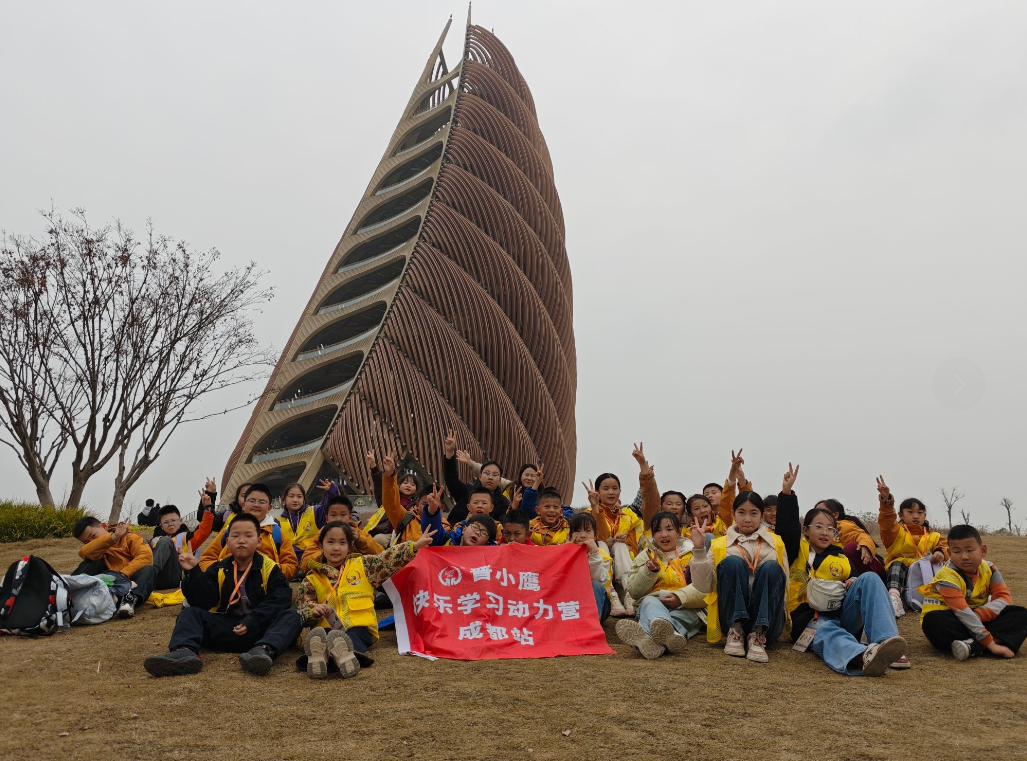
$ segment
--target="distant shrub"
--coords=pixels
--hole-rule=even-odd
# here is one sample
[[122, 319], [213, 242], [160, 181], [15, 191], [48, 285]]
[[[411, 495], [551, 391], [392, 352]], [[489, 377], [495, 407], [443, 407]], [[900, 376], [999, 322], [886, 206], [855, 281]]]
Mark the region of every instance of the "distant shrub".
[[0, 502], [0, 543], [18, 542], [33, 539], [72, 537], [72, 528], [79, 519], [88, 515], [87, 511], [80, 509], [56, 508], [16, 502]]

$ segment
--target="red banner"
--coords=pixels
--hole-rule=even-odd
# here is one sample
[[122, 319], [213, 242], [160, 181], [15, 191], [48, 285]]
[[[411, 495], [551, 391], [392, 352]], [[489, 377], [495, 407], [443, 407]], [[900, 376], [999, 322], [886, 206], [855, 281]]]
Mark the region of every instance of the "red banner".
[[569, 544], [544, 547], [505, 545], [494, 547], [444, 547], [421, 549], [416, 558], [383, 585], [394, 605], [399, 653], [464, 660], [553, 657], [563, 655], [612, 654], [600, 624], [584, 546]]

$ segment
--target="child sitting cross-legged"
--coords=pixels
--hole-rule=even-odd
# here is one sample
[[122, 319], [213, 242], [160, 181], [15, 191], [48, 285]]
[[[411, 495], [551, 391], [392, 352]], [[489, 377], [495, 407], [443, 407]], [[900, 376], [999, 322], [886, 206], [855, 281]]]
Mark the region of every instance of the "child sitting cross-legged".
[[584, 546], [588, 554], [588, 562], [592, 586], [601, 622], [608, 618], [611, 612], [612, 578], [612, 560], [604, 545], [597, 541], [597, 522], [590, 513], [576, 513], [569, 521], [570, 543]]
[[940, 650], [950, 650], [957, 660], [962, 661], [988, 652], [1001, 658], [1013, 658], [1027, 637], [1027, 608], [1012, 605], [1012, 597], [997, 567], [986, 559], [987, 550], [977, 529], [969, 525], [956, 525], [948, 531], [948, 549], [950, 558], [930, 583], [921, 586], [919, 590], [925, 597], [920, 621], [924, 634], [934, 647]]
[[[186, 545], [195, 553], [210, 535], [213, 524], [213, 511], [204, 509], [201, 522], [196, 530], [192, 531], [183, 523], [179, 509], [174, 505], [167, 505], [159, 509], [158, 517], [160, 533], [155, 529], [153, 538], [150, 543], [153, 559], [153, 564], [156, 570], [154, 588], [162, 590], [179, 587], [182, 579], [182, 569], [178, 561], [178, 555]], [[201, 505], [210, 508], [211, 499], [208, 493], [201, 491]]]
[[531, 535], [532, 543], [538, 546], [546, 546], [565, 543], [568, 539], [569, 531], [568, 521], [563, 514], [563, 501], [559, 491], [551, 487], [546, 487], [539, 494], [536, 508], [538, 516], [531, 521]]
[[[665, 652], [680, 653], [689, 639], [703, 630], [703, 622], [698, 613], [705, 607], [704, 595], [689, 585], [686, 569], [692, 557], [693, 539], [682, 537], [680, 523], [675, 512], [664, 511], [654, 514], [650, 524], [652, 542], [648, 550], [639, 552], [634, 561], [634, 568], [628, 583], [630, 594], [635, 601], [638, 619], [623, 619], [617, 623], [616, 632], [621, 641], [635, 647], [644, 658], [655, 659]], [[705, 534], [703, 528], [695, 537], [705, 547]]]
[[295, 641], [302, 627], [301, 616], [291, 608], [292, 595], [288, 582], [279, 566], [266, 556], [257, 552], [261, 536], [259, 520], [251, 514], [242, 514], [235, 517], [225, 530], [228, 556], [215, 562], [204, 571], [199, 568], [197, 559], [188, 548], [183, 548], [178, 559], [184, 571], [182, 588], [190, 607], [184, 608], [177, 618], [167, 653], [146, 658], [144, 668], [152, 675], [158, 677], [198, 673], [203, 666], [199, 654], [202, 648], [239, 653], [240, 666], [246, 671], [258, 675], [265, 675], [271, 670], [274, 660]]
[[524, 511], [517, 509], [508, 511], [502, 518], [502, 544], [521, 544], [532, 545], [531, 518]]
[[325, 678], [329, 672], [337, 669], [343, 678], [354, 677], [362, 666], [369, 666], [374, 662], [367, 655], [367, 650], [378, 637], [378, 624], [374, 604], [375, 589], [414, 558], [419, 549], [429, 546], [434, 535], [431, 530], [426, 530], [418, 540], [399, 543], [378, 555], [364, 555], [354, 552], [355, 531], [349, 523], [334, 520], [323, 527], [318, 538], [319, 557], [324, 560], [310, 563], [308, 572], [300, 584], [297, 606], [305, 627], [312, 627], [305, 639], [305, 655], [297, 661], [297, 667], [313, 678]]

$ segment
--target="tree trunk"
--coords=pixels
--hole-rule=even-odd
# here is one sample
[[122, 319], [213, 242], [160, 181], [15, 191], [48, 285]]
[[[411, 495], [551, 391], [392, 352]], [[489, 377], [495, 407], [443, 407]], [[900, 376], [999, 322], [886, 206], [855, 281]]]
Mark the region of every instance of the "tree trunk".
[[37, 499], [40, 505], [44, 507], [51, 506], [55, 506], [55, 502], [52, 495], [49, 483], [45, 482], [42, 484], [36, 484]]
[[120, 521], [125, 499], [125, 491], [121, 485], [116, 485], [113, 498], [111, 511], [107, 523], [113, 525]]
[[72, 508], [79, 508], [82, 498], [87, 479], [76, 472], [73, 476], [71, 490], [67, 502], [67, 507]]

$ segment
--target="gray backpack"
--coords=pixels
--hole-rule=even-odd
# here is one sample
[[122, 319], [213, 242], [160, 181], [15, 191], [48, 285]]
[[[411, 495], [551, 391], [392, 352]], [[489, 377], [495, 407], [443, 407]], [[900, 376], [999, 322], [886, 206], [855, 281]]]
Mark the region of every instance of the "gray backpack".
[[72, 625], [88, 625], [104, 623], [112, 618], [116, 610], [115, 598], [105, 580], [100, 577], [78, 574], [80, 575], [62, 575], [71, 593], [70, 617]]

